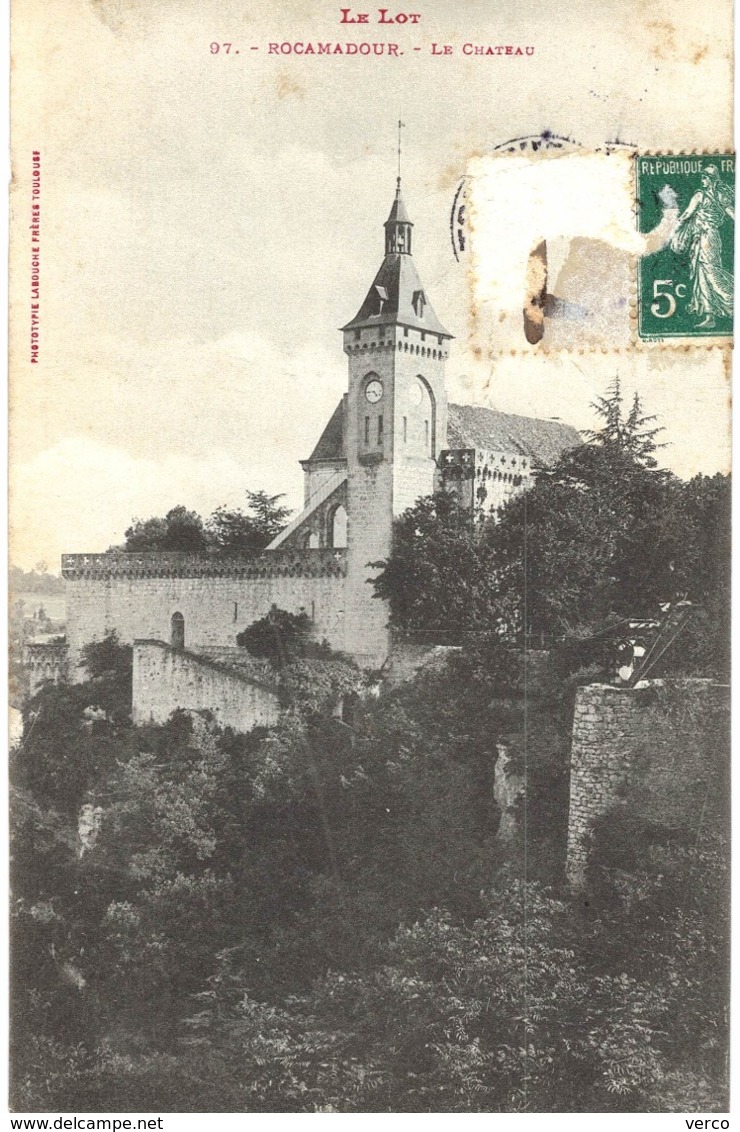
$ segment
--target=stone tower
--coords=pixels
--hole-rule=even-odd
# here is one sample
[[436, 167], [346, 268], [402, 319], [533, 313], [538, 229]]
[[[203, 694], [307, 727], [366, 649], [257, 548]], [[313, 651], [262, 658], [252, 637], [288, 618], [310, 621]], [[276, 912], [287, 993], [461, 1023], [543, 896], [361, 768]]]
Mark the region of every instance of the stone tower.
[[402, 198], [399, 176], [394, 201], [385, 228], [385, 257], [356, 316], [343, 328], [344, 350], [348, 357], [349, 378], [346, 417], [347, 494], [349, 520], [347, 546], [347, 648], [370, 664], [382, 664], [389, 652], [388, 609], [374, 597], [368, 579], [378, 572], [367, 565], [387, 558], [390, 551], [393, 520], [422, 496], [434, 492], [438, 454], [447, 444], [447, 403], [444, 374], [451, 336], [440, 323], [425, 292], [412, 257], [413, 228]]

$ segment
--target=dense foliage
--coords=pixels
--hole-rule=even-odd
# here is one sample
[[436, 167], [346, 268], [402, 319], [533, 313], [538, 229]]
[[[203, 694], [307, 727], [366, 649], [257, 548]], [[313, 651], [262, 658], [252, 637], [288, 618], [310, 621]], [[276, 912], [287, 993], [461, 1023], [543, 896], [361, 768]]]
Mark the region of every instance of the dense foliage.
[[253, 656], [269, 660], [277, 669], [293, 661], [313, 656], [317, 657], [330, 654], [329, 646], [314, 640], [313, 624], [305, 611], [295, 614], [275, 606], [263, 617], [252, 623], [236, 636], [236, 644], [243, 647]]
[[569, 451], [525, 493], [512, 499], [480, 534], [474, 535], [468, 517], [453, 499], [442, 494], [419, 500], [396, 524], [392, 553], [375, 583], [377, 594], [390, 602], [392, 622], [399, 627], [433, 633], [443, 630], [452, 642], [471, 630], [493, 630], [512, 643], [588, 639], [619, 618], [656, 617], [661, 604], [687, 598], [699, 609], [671, 661], [696, 672], [725, 673], [729, 670], [730, 516], [730, 477], [696, 477], [686, 483], [657, 467], [655, 434], [637, 399], [626, 413], [618, 381], [597, 406], [603, 425], [585, 443]]
[[[121, 691], [130, 675], [130, 655], [111, 639], [86, 650], [89, 681], [67, 688], [46, 688], [28, 708], [24, 743], [13, 759], [13, 1105], [21, 1109], [102, 1111], [398, 1112], [716, 1110], [725, 1106], [726, 886], [723, 845], [707, 824], [687, 844], [628, 820], [631, 840], [645, 851], [615, 870], [614, 823], [597, 832], [593, 895], [587, 905], [559, 888], [567, 798], [567, 691], [555, 672], [542, 674], [524, 712], [524, 673], [503, 645], [491, 638], [459, 651], [404, 686], [357, 699], [351, 725], [325, 711], [321, 694], [296, 700], [277, 727], [241, 735], [221, 731], [205, 718], [180, 712], [165, 726], [133, 729], [121, 709]], [[528, 832], [508, 847], [498, 840], [492, 775], [499, 741], [528, 750]], [[663, 743], [723, 742], [701, 716], [665, 729]]]
[[207, 520], [183, 506], [174, 507], [163, 517], [154, 517], [146, 520], [136, 519], [125, 532], [125, 550], [130, 552], [177, 551], [198, 554], [212, 553], [250, 555], [259, 553], [281, 532], [290, 514], [290, 509], [280, 504], [281, 495], [271, 496], [262, 490], [246, 492], [249, 510], [217, 508]]
[[455, 641], [462, 631], [491, 630], [496, 628], [499, 617], [497, 602], [498, 586], [489, 564], [487, 551], [474, 536], [469, 514], [463, 509], [452, 494], [441, 492], [421, 499], [398, 519], [395, 525], [392, 554], [387, 562], [374, 563], [384, 568], [374, 581], [375, 595], [389, 603], [393, 623], [400, 628], [421, 630], [443, 641], [446, 636]]

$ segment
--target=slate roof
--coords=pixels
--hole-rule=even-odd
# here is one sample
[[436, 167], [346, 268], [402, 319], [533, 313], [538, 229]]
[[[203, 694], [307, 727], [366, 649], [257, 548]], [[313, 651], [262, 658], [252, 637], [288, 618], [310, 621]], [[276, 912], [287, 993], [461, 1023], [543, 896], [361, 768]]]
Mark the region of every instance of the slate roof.
[[581, 437], [575, 428], [560, 421], [535, 418], [505, 413], [482, 406], [449, 404], [448, 409], [448, 425], [447, 448], [473, 448], [516, 452], [529, 457], [535, 466], [546, 467], [553, 465], [563, 452], [582, 443]]
[[404, 223], [409, 224], [413, 227], [400, 191], [400, 178], [399, 180], [395, 197], [388, 219], [385, 223], [386, 225], [397, 223]]
[[[547, 467], [553, 465], [563, 452], [582, 443], [581, 437], [574, 427], [559, 421], [541, 419], [505, 413], [482, 406], [449, 404], [448, 409], [448, 421], [447, 448], [471, 448], [518, 453], [529, 457], [536, 467]], [[340, 400], [308, 461], [346, 459], [344, 432], [344, 401]]]
[[307, 462], [332, 459], [340, 459], [346, 457], [344, 438], [344, 398], [342, 398], [323, 431], [312, 453]]
[[[361, 307], [353, 319], [341, 329], [346, 330], [357, 327], [390, 324], [400, 324], [451, 338], [451, 334], [443, 327], [429, 301], [420, 279], [411, 254], [390, 254], [385, 257]], [[422, 317], [418, 316], [414, 307], [414, 294], [420, 291], [424, 292], [425, 300]], [[386, 295], [380, 308], [380, 298], [382, 293]]]

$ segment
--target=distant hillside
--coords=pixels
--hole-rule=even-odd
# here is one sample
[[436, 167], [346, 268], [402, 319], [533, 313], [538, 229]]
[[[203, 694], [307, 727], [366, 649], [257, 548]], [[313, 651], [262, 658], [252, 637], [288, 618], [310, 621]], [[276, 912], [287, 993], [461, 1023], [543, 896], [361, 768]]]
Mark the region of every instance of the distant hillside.
[[9, 588], [11, 595], [19, 593], [46, 595], [65, 594], [65, 580], [60, 576], [48, 573], [45, 569], [35, 569], [31, 571], [25, 571], [18, 567], [11, 565], [9, 569]]

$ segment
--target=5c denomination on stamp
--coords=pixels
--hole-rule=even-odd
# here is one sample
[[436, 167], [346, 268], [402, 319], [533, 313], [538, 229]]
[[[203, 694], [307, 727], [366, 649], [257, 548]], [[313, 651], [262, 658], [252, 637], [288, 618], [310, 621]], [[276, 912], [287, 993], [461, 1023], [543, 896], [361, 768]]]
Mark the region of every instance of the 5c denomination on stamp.
[[658, 250], [641, 258], [638, 268], [638, 333], [642, 339], [728, 337], [732, 334], [734, 276], [734, 189], [735, 155], [667, 155], [636, 156], [636, 197], [638, 230], [644, 233], [653, 231], [666, 209], [677, 210], [677, 221], [670, 237]]

